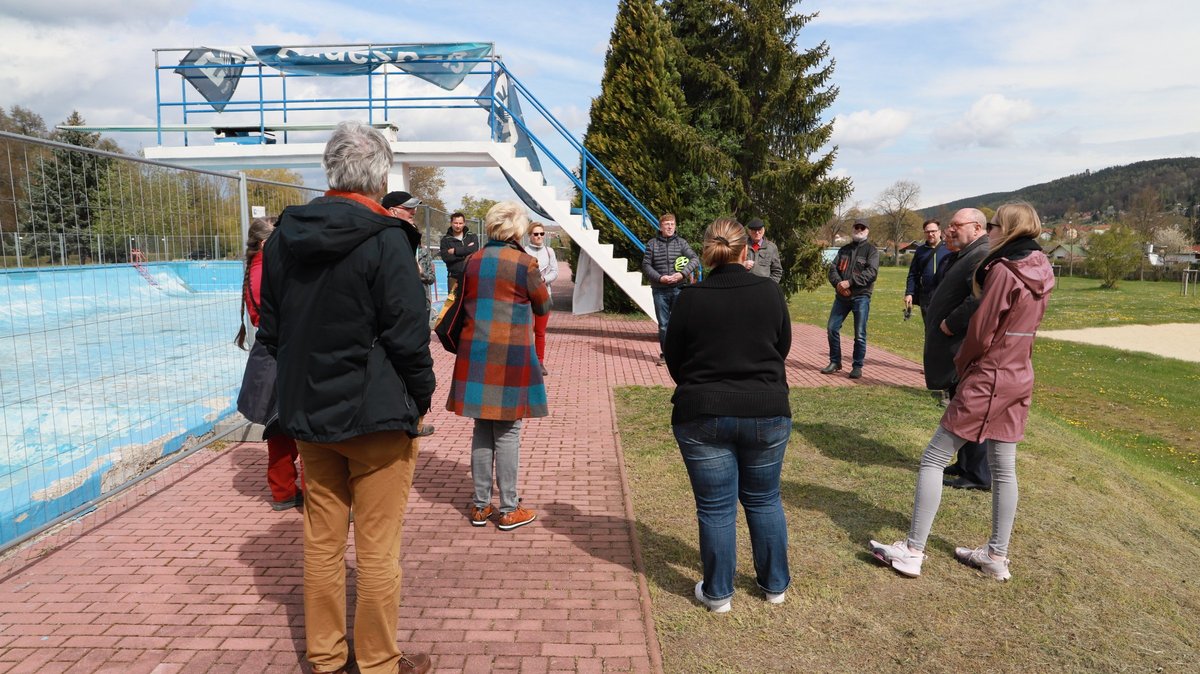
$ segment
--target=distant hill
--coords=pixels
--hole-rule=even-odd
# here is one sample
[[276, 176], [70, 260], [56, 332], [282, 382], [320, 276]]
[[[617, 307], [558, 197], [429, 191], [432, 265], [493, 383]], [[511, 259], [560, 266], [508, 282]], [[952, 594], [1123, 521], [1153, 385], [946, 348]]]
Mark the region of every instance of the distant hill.
[[1133, 196], [1149, 186], [1161, 193], [1164, 210], [1170, 210], [1176, 203], [1185, 207], [1200, 203], [1200, 158], [1185, 157], [1144, 161], [1122, 166], [1116, 166], [1093, 172], [1089, 171], [1012, 191], [979, 195], [929, 207], [920, 211], [923, 217], [943, 217], [959, 208], [986, 206], [992, 208], [1009, 201], [1024, 200], [1034, 205], [1045, 220], [1058, 219], [1068, 212], [1105, 212], [1110, 208], [1116, 211], [1126, 210]]

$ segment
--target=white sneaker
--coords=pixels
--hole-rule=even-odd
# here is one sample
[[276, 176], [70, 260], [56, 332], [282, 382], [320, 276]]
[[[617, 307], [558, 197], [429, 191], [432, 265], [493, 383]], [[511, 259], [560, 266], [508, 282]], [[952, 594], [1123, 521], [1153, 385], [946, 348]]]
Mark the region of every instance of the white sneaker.
[[1009, 563], [1008, 559], [999, 560], [995, 559], [990, 555], [989, 546], [985, 545], [978, 548], [955, 547], [955, 556], [961, 563], [980, 570], [999, 581], [1007, 581], [1012, 577], [1008, 569]]
[[703, 579], [695, 585], [695, 597], [701, 604], [705, 605], [710, 612], [717, 613], [725, 613], [731, 611], [731, 597], [720, 601], [708, 599], [702, 592]]
[[922, 553], [911, 552], [906, 541], [899, 541], [891, 545], [883, 544], [871, 539], [869, 545], [871, 554], [880, 561], [890, 566], [900, 574], [909, 577], [918, 577], [921, 572], [921, 566], [926, 556]]
[[764, 592], [766, 601], [771, 604], [782, 604], [786, 599], [786, 591], [778, 593]]

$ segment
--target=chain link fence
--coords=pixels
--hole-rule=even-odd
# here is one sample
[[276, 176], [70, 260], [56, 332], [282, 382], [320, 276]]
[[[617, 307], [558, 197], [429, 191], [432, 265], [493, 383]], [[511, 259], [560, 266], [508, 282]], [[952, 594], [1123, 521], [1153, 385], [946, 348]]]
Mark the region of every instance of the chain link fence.
[[0, 550], [13, 545], [67, 517], [88, 508], [171, 456], [212, 440], [219, 422], [232, 414], [246, 356], [232, 343], [239, 326], [245, 232], [253, 206], [275, 216], [287, 205], [306, 202], [321, 192], [296, 185], [169, 166], [116, 154], [0, 132]]

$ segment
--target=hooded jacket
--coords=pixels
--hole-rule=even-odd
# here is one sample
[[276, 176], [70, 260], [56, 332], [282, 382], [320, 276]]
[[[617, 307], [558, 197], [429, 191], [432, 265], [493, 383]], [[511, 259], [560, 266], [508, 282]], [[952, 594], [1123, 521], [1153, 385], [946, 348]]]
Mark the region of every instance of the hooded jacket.
[[280, 422], [288, 436], [311, 442], [337, 442], [369, 433], [393, 430], [416, 432], [419, 419], [428, 409], [436, 385], [429, 348], [428, 316], [414, 250], [421, 237], [409, 223], [390, 217], [360, 195], [332, 196], [328, 194], [305, 205], [285, 208], [265, 247], [260, 327], [257, 338], [278, 361], [277, 386]]
[[959, 380], [957, 391], [942, 419], [942, 426], [959, 437], [976, 442], [987, 440], [1017, 442], [1023, 439], [1034, 381], [1031, 359], [1034, 337], [1042, 319], [1055, 281], [1048, 259], [1039, 249], [1020, 257], [994, 259], [984, 268], [986, 279], [979, 305], [969, 324], [966, 337], [955, 359]]

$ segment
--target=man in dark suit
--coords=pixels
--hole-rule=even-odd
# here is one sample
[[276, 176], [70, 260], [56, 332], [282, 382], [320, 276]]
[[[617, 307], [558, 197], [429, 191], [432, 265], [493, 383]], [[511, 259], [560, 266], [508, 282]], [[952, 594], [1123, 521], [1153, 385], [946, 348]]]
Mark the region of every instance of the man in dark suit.
[[[966, 335], [969, 322], [979, 303], [973, 294], [972, 279], [977, 266], [989, 251], [985, 214], [976, 209], [967, 207], [955, 213], [947, 229], [947, 243], [954, 252], [944, 260], [939, 271], [937, 285], [929, 301], [923, 361], [927, 388], [937, 391], [948, 391], [947, 399], [953, 396], [958, 380], [954, 359]], [[980, 443], [968, 443], [959, 450], [957, 462], [947, 467], [945, 485], [956, 488], [990, 490], [991, 478], [985, 446]]]

